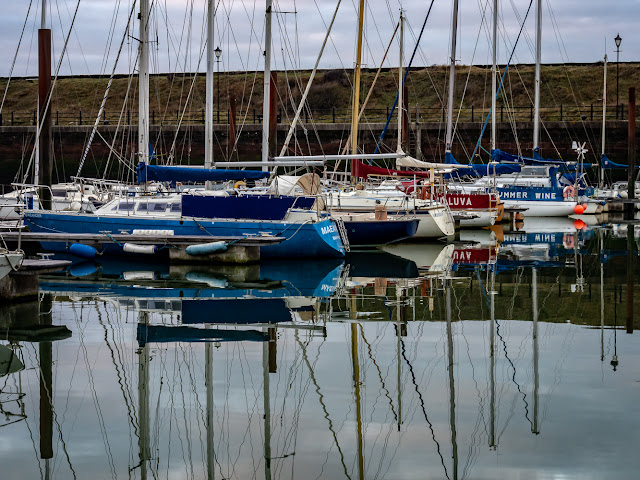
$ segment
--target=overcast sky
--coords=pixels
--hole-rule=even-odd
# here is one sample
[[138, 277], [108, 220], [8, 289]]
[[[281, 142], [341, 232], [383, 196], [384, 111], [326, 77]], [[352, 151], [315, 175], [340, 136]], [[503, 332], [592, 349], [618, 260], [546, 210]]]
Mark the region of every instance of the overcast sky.
[[[613, 3], [594, 0], [543, 0], [543, 63], [596, 62], [605, 54], [605, 40], [610, 60], [615, 60], [614, 38], [618, 32], [623, 39], [620, 58], [624, 61], [637, 60], [635, 51], [640, 41], [640, 33], [636, 24], [640, 16], [640, 0], [617, 0]], [[109, 74], [114, 67], [116, 54], [124, 37], [126, 42], [116, 68], [119, 73], [129, 73], [135, 64], [137, 25], [134, 14], [134, 30], [126, 34], [127, 21], [133, 0], [48, 0], [49, 20], [54, 40], [54, 70], [77, 9], [77, 14], [59, 74]], [[202, 50], [206, 0], [149, 0], [153, 5], [152, 72], [205, 71], [205, 62], [198, 59]], [[338, 0], [274, 0], [273, 39], [273, 63], [275, 69], [312, 68]], [[221, 70], [254, 70], [263, 68], [264, 0], [219, 0], [216, 22], [216, 43], [223, 50]], [[14, 76], [37, 75], [37, 29], [40, 24], [41, 0], [5, 1], [0, 18], [0, 76], [9, 76], [15, 58]], [[364, 63], [371, 68], [379, 64], [396, 24], [400, 6], [407, 15], [405, 64], [411, 54], [431, 0], [368, 0], [365, 30], [366, 39]], [[463, 64], [490, 64], [489, 33], [493, 0], [461, 0], [457, 59]], [[325, 68], [351, 68], [355, 58], [356, 0], [343, 0], [320, 67]], [[435, 0], [414, 65], [445, 64], [448, 58], [452, 1]], [[530, 0], [500, 1], [500, 62], [506, 63]], [[514, 61], [518, 63], [533, 62], [534, 12], [533, 8], [525, 24], [525, 33], [516, 49]], [[391, 48], [387, 61], [389, 67], [398, 63], [397, 41]]]

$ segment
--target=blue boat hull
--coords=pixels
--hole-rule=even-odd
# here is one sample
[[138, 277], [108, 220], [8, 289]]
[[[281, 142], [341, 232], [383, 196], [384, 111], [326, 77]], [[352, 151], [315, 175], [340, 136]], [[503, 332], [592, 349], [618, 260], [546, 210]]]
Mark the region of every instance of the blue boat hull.
[[[333, 220], [324, 220], [319, 222], [299, 224], [283, 222], [225, 220], [196, 219], [192, 218], [170, 219], [155, 217], [146, 218], [122, 216], [102, 216], [87, 214], [55, 212], [27, 212], [25, 216], [25, 223], [33, 232], [70, 233], [98, 233], [109, 232], [115, 234], [136, 229], [163, 230], [173, 230], [175, 235], [197, 235], [203, 237], [203, 242], [212, 236], [235, 236], [260, 235], [264, 233], [286, 238], [281, 244], [261, 247], [260, 252], [262, 258], [327, 258], [344, 256], [344, 249], [337, 229]], [[103, 254], [124, 254], [121, 244], [106, 241], [103, 245]], [[66, 251], [69, 243], [59, 242], [41, 242], [44, 248], [53, 251]]]
[[416, 233], [420, 219], [413, 220], [398, 220], [376, 221], [344, 221], [346, 231], [350, 246], [355, 247], [375, 247], [413, 237]]

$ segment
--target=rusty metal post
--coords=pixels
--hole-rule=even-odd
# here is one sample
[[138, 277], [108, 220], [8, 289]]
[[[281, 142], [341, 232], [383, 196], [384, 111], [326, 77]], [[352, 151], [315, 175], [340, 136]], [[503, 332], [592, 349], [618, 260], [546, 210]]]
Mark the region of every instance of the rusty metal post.
[[277, 373], [277, 335], [276, 328], [268, 328], [269, 339], [268, 344], [268, 369], [269, 373]]
[[404, 152], [409, 152], [409, 127], [410, 123], [409, 114], [409, 97], [408, 88], [406, 84], [403, 87], [403, 103], [401, 111], [403, 116], [402, 121], [402, 148]]
[[626, 284], [626, 291], [627, 295], [626, 306], [626, 331], [628, 334], [632, 334], [634, 329], [634, 292], [635, 288], [634, 281], [635, 245], [634, 228], [633, 224], [627, 224], [627, 261]]
[[629, 98], [628, 137], [628, 199], [630, 202], [626, 204], [625, 215], [627, 219], [633, 219], [635, 208], [633, 201], [635, 198], [635, 156], [636, 152], [635, 135], [635, 87], [629, 87]]
[[236, 97], [232, 95], [229, 99], [230, 110], [229, 121], [229, 127], [228, 150], [228, 157], [231, 157], [236, 147]]
[[[38, 99], [39, 103], [38, 122], [40, 126], [39, 147], [39, 176], [34, 181], [41, 185], [50, 187], [52, 182], [52, 140], [51, 107], [48, 103], [51, 90], [51, 29], [38, 29], [38, 46], [39, 56]], [[44, 188], [39, 192], [41, 205], [46, 210], [51, 209], [51, 192], [49, 188]]]
[[[43, 341], [38, 344], [40, 358], [39, 369], [40, 399], [39, 417], [40, 433], [40, 458], [45, 459], [49, 459], [53, 458], [53, 409], [52, 405], [53, 399], [52, 370], [52, 341]], [[45, 295], [40, 305], [40, 324], [48, 326], [52, 325], [52, 316], [51, 314], [52, 302], [50, 295]]]
[[271, 91], [270, 95], [269, 118], [269, 152], [270, 156], [276, 156], [277, 140], [277, 72], [272, 71], [270, 75], [270, 85]]

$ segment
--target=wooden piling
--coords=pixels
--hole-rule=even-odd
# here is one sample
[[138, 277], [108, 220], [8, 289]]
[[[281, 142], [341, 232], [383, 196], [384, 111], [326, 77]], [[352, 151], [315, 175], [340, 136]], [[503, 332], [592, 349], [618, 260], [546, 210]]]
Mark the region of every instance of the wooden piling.
[[236, 97], [232, 95], [229, 99], [230, 110], [229, 121], [228, 153], [229, 160], [231, 156], [232, 156], [236, 146], [236, 112], [237, 108], [236, 105]]
[[[634, 325], [634, 276], [635, 248], [634, 227], [632, 224], [627, 224], [627, 261], [626, 284], [626, 291], [627, 295], [626, 306], [626, 331], [629, 335], [633, 333]], [[635, 206], [631, 203], [632, 213]]]
[[408, 152], [409, 140], [409, 126], [410, 122], [409, 115], [409, 92], [406, 83], [403, 87], [403, 103], [402, 108], [400, 111], [402, 115], [402, 135], [401, 142], [403, 151]]
[[277, 72], [271, 70], [270, 85], [271, 91], [270, 95], [269, 116], [269, 152], [270, 156], [275, 156], [277, 147]]
[[[51, 186], [52, 180], [52, 139], [51, 108], [48, 104], [51, 88], [51, 29], [38, 29], [38, 68], [39, 72], [38, 83], [38, 95], [39, 115], [38, 122], [40, 126], [39, 145], [39, 176], [33, 181], [45, 186]], [[50, 189], [45, 188], [40, 190], [39, 196], [42, 207], [46, 210], [51, 209], [52, 198]]]
[[[632, 201], [635, 197], [635, 152], [636, 147], [635, 140], [635, 87], [629, 87], [629, 98], [628, 137], [628, 199]], [[628, 220], [633, 220], [635, 209], [635, 203], [629, 202], [625, 207], [625, 215]]]

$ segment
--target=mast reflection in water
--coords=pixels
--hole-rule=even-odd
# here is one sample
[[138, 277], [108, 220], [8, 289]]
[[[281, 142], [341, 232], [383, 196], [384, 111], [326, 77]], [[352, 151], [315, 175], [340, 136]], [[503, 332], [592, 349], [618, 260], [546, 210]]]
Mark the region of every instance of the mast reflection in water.
[[405, 244], [350, 256], [346, 262], [267, 263], [246, 268], [182, 268], [148, 264], [116, 263], [75, 264], [66, 272], [41, 278], [42, 302], [3, 308], [0, 395], [3, 478], [287, 478], [636, 478], [640, 462], [634, 450], [640, 419], [637, 409], [640, 351], [637, 335], [624, 334], [639, 327], [627, 305], [627, 265], [632, 266], [630, 281], [636, 280], [637, 242], [633, 227], [587, 228], [535, 232], [532, 226], [528, 232], [498, 235], [488, 232], [468, 232], [457, 244]]

